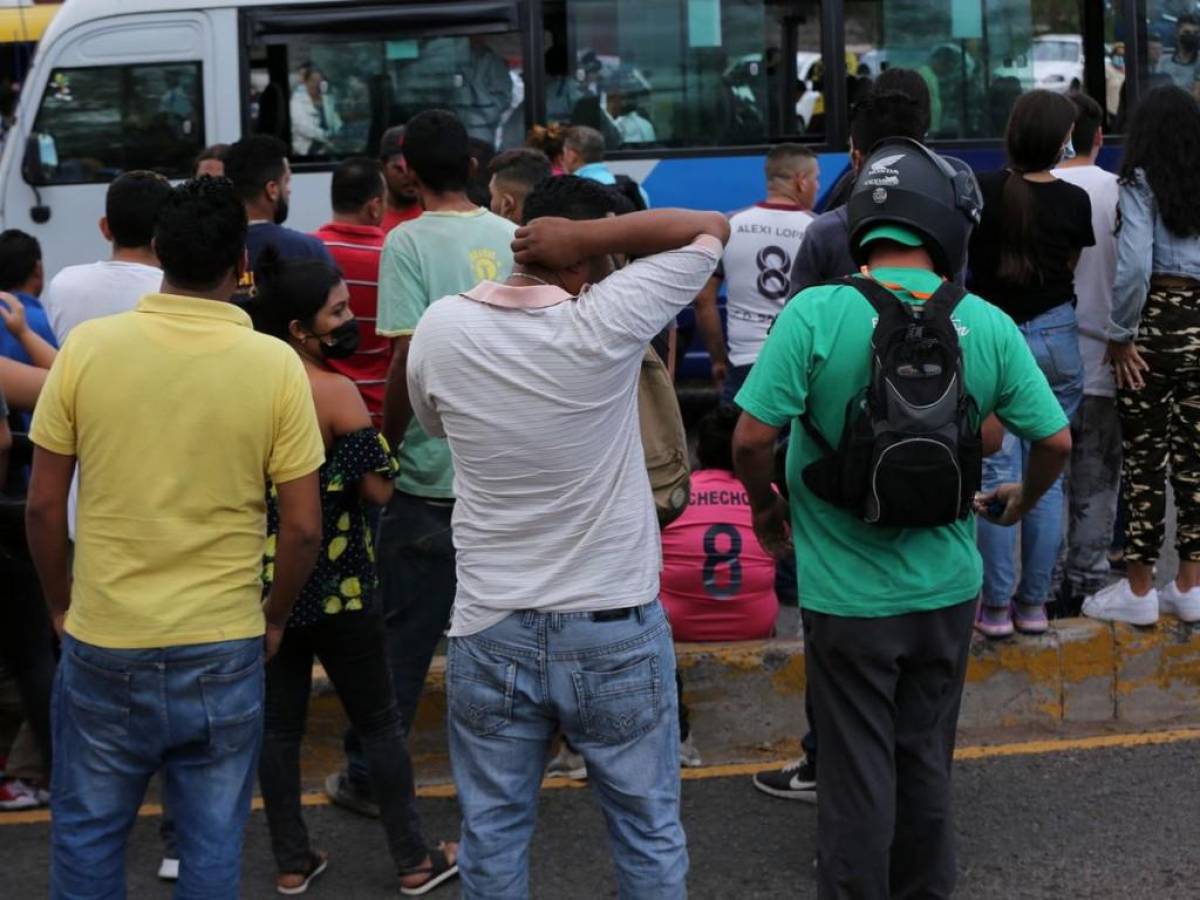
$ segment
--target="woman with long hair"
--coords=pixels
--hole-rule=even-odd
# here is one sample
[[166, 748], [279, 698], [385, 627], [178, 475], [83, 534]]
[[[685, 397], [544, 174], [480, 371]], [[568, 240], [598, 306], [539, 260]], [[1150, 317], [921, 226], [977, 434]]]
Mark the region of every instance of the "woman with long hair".
[[[326, 461], [320, 470], [323, 541], [318, 561], [291, 613], [280, 649], [267, 666], [265, 723], [259, 775], [277, 868], [276, 889], [283, 894], [300, 894], [327, 866], [327, 856], [312, 849], [301, 811], [299, 752], [309, 700], [314, 656], [320, 660], [362, 742], [403, 895], [423, 894], [457, 874], [453, 845], [431, 846], [423, 836], [416, 810], [412, 767], [386, 661], [382, 618], [372, 605], [376, 576], [364, 502], [383, 507], [391, 496], [395, 463], [385, 440], [371, 425], [369, 413], [353, 382], [329, 368], [326, 360], [348, 356], [357, 348], [358, 327], [349, 306], [349, 292], [337, 268], [318, 260], [282, 260], [272, 247], [261, 254], [255, 280], [258, 293], [250, 309], [257, 329], [288, 342], [304, 363], [326, 449]], [[268, 535], [262, 580], [268, 585], [275, 576], [273, 554], [279, 521], [273, 496], [268, 498]]]
[[[1191, 93], [1172, 85], [1151, 90], [1134, 110], [1129, 125], [1120, 175], [1118, 244], [1109, 350], [1117, 381], [1124, 464], [1122, 504], [1125, 518], [1127, 577], [1085, 600], [1083, 613], [1096, 618], [1148, 625], [1157, 621], [1160, 608], [1189, 622], [1200, 621], [1200, 168], [1200, 108]], [[1176, 501], [1176, 544], [1180, 561], [1177, 578], [1157, 592], [1154, 587], [1154, 566], [1165, 536], [1167, 471]]]
[[[1007, 167], [978, 177], [984, 200], [982, 221], [971, 237], [968, 260], [971, 290], [1009, 314], [1016, 322], [1069, 419], [1082, 399], [1083, 369], [1075, 310], [1074, 267], [1083, 248], [1094, 244], [1090, 200], [1085, 190], [1054, 177], [1051, 170], [1074, 153], [1071, 143], [1076, 108], [1066, 97], [1040, 89], [1022, 95], [1013, 106], [1006, 132]], [[977, 628], [988, 637], [1006, 637], [1016, 629], [1026, 633], [1041, 633], [1048, 627], [1045, 607], [1063, 537], [1064, 502], [1062, 477], [1023, 518], [1019, 534], [1021, 571], [1019, 584], [1016, 576], [1017, 530], [978, 520], [978, 542], [984, 565], [984, 580]], [[1006, 482], [1021, 482], [1029, 451], [1029, 444], [1006, 432], [1000, 451], [984, 460], [983, 489], [985, 493]]]

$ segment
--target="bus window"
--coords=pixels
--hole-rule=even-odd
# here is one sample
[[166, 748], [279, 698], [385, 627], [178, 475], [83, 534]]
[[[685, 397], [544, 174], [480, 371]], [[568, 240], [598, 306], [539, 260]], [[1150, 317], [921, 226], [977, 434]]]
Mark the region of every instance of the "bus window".
[[1192, 92], [1200, 99], [1200, 16], [1194, 4], [1182, 3], [1177, 0], [1148, 0], [1146, 7], [1147, 20], [1144, 44], [1141, 51], [1140, 90], [1142, 95], [1156, 87], [1167, 85], [1174, 85]]
[[823, 114], [819, 3], [776, 0], [691, 0], [686, 4], [668, 0], [550, 0], [544, 4], [546, 33], [545, 84], [547, 121], [593, 126], [603, 134], [610, 149], [627, 148], [753, 145], [776, 139], [822, 134]]
[[204, 112], [200, 62], [57, 68], [52, 72], [35, 119], [34, 131], [53, 139], [58, 164], [47, 173], [50, 182], [58, 184], [111, 181], [126, 170], [151, 170], [169, 177], [187, 177], [194, 158], [205, 145]]
[[847, 48], [858, 50], [866, 73], [873, 78], [891, 65], [917, 70], [929, 88], [931, 103], [930, 137], [945, 140], [1002, 137], [1013, 102], [1023, 92], [1037, 87], [1061, 93], [1082, 89], [1085, 81], [1084, 43], [1078, 5], [1037, 2], [993, 4], [961, 3], [949, 0], [915, 3], [910, 0], [848, 0], [845, 5]]
[[411, 38], [400, 32], [367, 40], [326, 39], [310, 36], [295, 36], [251, 49], [248, 115], [253, 130], [276, 135], [289, 144], [293, 161], [324, 161], [362, 154], [375, 156], [383, 132], [392, 125], [401, 124], [423, 109], [444, 108], [457, 112], [474, 140], [489, 150], [521, 144], [525, 135], [523, 67], [519, 32]]

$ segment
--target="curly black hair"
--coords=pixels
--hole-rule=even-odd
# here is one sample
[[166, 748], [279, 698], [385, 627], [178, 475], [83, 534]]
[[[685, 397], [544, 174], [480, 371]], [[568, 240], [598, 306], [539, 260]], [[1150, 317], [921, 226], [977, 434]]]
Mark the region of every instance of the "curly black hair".
[[1200, 171], [1195, 164], [1200, 150], [1200, 106], [1190, 92], [1175, 86], [1163, 86], [1151, 90], [1135, 107], [1128, 126], [1120, 177], [1122, 184], [1133, 184], [1137, 179], [1137, 171], [1141, 170], [1156, 200], [1163, 222], [1169, 231], [1180, 236], [1200, 236]]
[[230, 179], [205, 176], [187, 181], [172, 189], [161, 205], [155, 230], [154, 247], [167, 280], [174, 285], [188, 290], [207, 291], [215, 289], [228, 274], [238, 266], [244, 253], [248, 223], [245, 209]]
[[524, 223], [528, 223], [534, 219], [548, 216], [579, 220], [600, 219], [618, 211], [614, 190], [593, 180], [570, 175], [548, 177], [534, 187], [526, 199], [523, 210]]

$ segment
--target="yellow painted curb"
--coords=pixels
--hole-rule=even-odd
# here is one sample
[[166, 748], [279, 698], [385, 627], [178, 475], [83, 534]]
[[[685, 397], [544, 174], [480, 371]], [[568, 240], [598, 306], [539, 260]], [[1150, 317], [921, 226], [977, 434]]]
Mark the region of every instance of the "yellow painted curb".
[[[1200, 727], [1152, 732], [1102, 735], [961, 747], [954, 752], [956, 762], [1025, 755], [1043, 755], [1065, 752], [1162, 745], [1191, 741], [1200, 741]], [[786, 763], [781, 759], [766, 762], [720, 765], [680, 770], [682, 779], [687, 781], [746, 776], [779, 768]], [[48, 824], [51, 817], [48, 809], [0, 813], [0, 825]], [[453, 783], [421, 786], [416, 792], [421, 798], [448, 799], [457, 796]], [[544, 779], [542, 790], [577, 789], [588, 787], [585, 780], [558, 779]], [[301, 803], [305, 806], [328, 806], [332, 801], [323, 793], [302, 794]], [[137, 814], [142, 817], [162, 815], [161, 804], [143, 804]], [[264, 807], [260, 796], [252, 800], [252, 810], [260, 810]]]

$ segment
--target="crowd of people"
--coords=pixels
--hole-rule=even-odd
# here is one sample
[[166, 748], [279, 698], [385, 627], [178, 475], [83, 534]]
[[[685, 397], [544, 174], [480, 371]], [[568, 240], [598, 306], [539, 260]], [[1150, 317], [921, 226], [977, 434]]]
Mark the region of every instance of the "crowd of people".
[[[1200, 106], [1187, 90], [1157, 87], [1133, 110], [1119, 175], [1098, 167], [1104, 112], [1090, 97], [1033, 91], [1017, 99], [1008, 123], [1005, 168], [979, 174], [926, 148], [931, 96], [922, 73], [889, 68], [854, 109], [849, 168], [816, 214], [820, 167], [804, 145], [778, 144], [766, 155], [763, 201], [733, 215], [652, 208], [645, 191], [604, 164], [604, 135], [586, 126], [546, 127], [480, 169], [466, 125], [448, 111], [427, 110], [383, 134], [378, 158], [344, 159], [330, 180], [330, 220], [310, 235], [288, 228], [289, 145], [259, 134], [202, 153], [194, 178], [176, 187], [151, 172], [126, 172], [110, 183], [100, 224], [111, 258], [45, 276], [37, 240], [16, 230], [0, 233], [0, 476], [25, 505], [5, 504], [1, 563], [11, 591], [0, 659], [18, 685], [28, 731], [8, 755], [0, 810], [51, 805], [53, 897], [120, 896], [129, 828], [152, 779], [161, 777], [165, 877], [190, 896], [237, 897], [245, 826], [256, 780], [264, 800], [279, 893], [302, 894], [329, 864], [302, 817], [300, 758], [315, 659], [321, 662], [349, 717], [344, 764], [324, 781], [335, 804], [380, 819], [402, 894], [422, 895], [458, 875], [469, 898], [526, 897], [538, 787], [544, 774], [590, 778], [607, 821], [621, 897], [685, 897], [688, 864], [678, 768], [700, 763], [673, 641], [744, 641], [777, 635], [780, 606], [801, 606], [808, 682], [803, 759], [753, 780], [768, 795], [818, 803], [820, 896], [950, 896], [956, 869], [948, 783], [971, 630], [993, 639], [1047, 631], [1051, 617], [1077, 614], [1150, 626], [1162, 611], [1200, 622], [1200, 392], [1193, 301], [1200, 290], [1200, 184], [1189, 165], [1200, 140]], [[433, 658], [446, 635], [448, 737], [463, 826], [460, 839], [432, 840], [422, 829], [407, 741]], [[674, 319], [693, 304], [720, 398], [696, 426], [693, 472], [673, 391], [650, 407], [655, 374], [674, 368]], [[1165, 534], [1167, 479], [1175, 492], [1179, 575], [1156, 590], [1154, 569]], [[674, 463], [651, 463], [650, 440], [680, 444]], [[320, 101], [320, 73], [314, 70], [307, 103]]]

